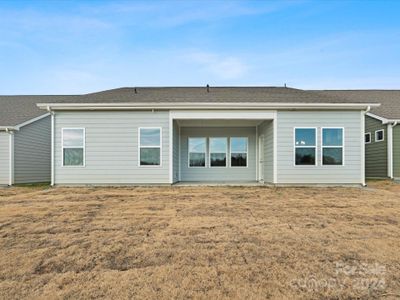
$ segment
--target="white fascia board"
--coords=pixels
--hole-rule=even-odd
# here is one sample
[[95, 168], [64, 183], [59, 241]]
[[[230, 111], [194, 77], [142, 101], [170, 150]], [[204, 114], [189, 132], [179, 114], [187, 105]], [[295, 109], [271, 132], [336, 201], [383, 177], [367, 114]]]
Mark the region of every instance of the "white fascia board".
[[18, 130], [22, 127], [28, 125], [32, 123], [40, 120], [44, 118], [49, 116], [50, 114], [51, 113], [47, 113], [42, 115], [29, 120], [20, 124], [14, 127]]
[[211, 111], [213, 110], [171, 110], [170, 115], [172, 119], [177, 119], [181, 120], [188, 119], [190, 120], [195, 119], [199, 119], [208, 120], [212, 119], [243, 120], [257, 120], [274, 119], [275, 115], [275, 111], [261, 110], [254, 111], [248, 110], [235, 111], [227, 110]]
[[155, 103], [148, 102], [150, 103], [38, 103], [37, 106], [42, 109], [51, 110], [121, 110], [133, 110], [131, 109], [140, 110], [167, 109], [241, 109], [320, 109], [351, 109], [364, 110], [368, 107], [377, 107], [381, 104], [374, 103], [370, 104], [366, 103], [267, 103], [234, 102], [218, 103], [213, 102], [193, 103], [181, 102], [171, 103], [153, 102]]
[[6, 132], [10, 131], [13, 131], [18, 130], [16, 127], [12, 126], [0, 126], [0, 131], [8, 131]]
[[382, 122], [382, 124], [395, 123], [396, 123], [400, 122], [400, 119], [389, 119], [382, 117], [379, 116], [368, 112], [366, 115], [370, 117], [378, 120]]

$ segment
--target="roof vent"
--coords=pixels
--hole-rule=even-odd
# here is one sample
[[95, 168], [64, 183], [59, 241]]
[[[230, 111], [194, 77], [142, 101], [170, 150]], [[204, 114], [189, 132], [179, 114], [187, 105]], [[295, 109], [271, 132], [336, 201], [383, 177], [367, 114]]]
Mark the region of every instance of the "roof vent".
[[206, 86], [207, 90], [207, 93], [209, 93], [209, 92], [210, 87], [208, 83]]
[[137, 88], [135, 86], [134, 90], [134, 93], [137, 94]]
[[287, 86], [285, 82], [284, 85], [285, 89]]

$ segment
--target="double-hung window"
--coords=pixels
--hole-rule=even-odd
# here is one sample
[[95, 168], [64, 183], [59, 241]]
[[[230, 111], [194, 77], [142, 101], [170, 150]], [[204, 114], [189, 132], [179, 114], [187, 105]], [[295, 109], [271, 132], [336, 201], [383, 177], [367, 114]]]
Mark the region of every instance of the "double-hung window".
[[161, 166], [161, 145], [162, 135], [161, 128], [153, 128], [147, 127], [149, 128], [139, 128], [139, 166]]
[[295, 128], [295, 134], [294, 132], [295, 138], [294, 144], [295, 150], [295, 165], [316, 165], [316, 128]]
[[210, 167], [226, 167], [227, 165], [227, 138], [214, 137], [209, 139], [209, 144], [210, 160], [209, 158], [210, 163]]
[[383, 129], [375, 131], [375, 142], [379, 142], [384, 141], [384, 130]]
[[367, 133], [365, 133], [365, 144], [370, 144], [371, 142], [371, 133], [369, 132]]
[[230, 140], [230, 157], [231, 155], [230, 163], [231, 167], [247, 167], [248, 142], [248, 139], [245, 137], [231, 137]]
[[344, 160], [343, 158], [344, 152], [343, 154], [344, 142], [344, 135], [343, 128], [322, 128], [322, 165], [343, 165]]
[[189, 138], [188, 141], [188, 149], [189, 149], [188, 153], [189, 167], [205, 167], [206, 165], [206, 138], [202, 137], [196, 137], [194, 138]]
[[85, 166], [85, 128], [62, 128], [62, 158], [63, 166]]

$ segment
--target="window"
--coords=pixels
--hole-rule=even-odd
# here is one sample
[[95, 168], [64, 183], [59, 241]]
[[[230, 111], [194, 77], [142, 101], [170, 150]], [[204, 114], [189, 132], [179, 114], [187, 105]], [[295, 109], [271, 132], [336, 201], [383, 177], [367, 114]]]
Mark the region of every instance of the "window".
[[295, 128], [295, 165], [316, 165], [316, 128]]
[[371, 133], [369, 132], [365, 134], [365, 143], [367, 144], [371, 143]]
[[209, 145], [210, 151], [210, 167], [226, 167], [227, 147], [227, 138], [211, 138], [209, 139], [210, 143]]
[[231, 157], [230, 162], [231, 167], [247, 167], [247, 163], [248, 143], [248, 139], [245, 137], [232, 137], [230, 140], [230, 153]]
[[383, 130], [379, 130], [375, 131], [375, 142], [385, 141], [384, 140], [384, 130], [382, 129]]
[[322, 128], [322, 165], [343, 165], [343, 128]]
[[189, 167], [205, 167], [206, 165], [206, 138], [199, 137], [201, 138], [189, 138], [188, 141], [188, 152]]
[[81, 128], [62, 128], [62, 148], [63, 162], [63, 166], [84, 166], [85, 154], [85, 129]]
[[161, 166], [161, 128], [139, 128], [139, 166]]

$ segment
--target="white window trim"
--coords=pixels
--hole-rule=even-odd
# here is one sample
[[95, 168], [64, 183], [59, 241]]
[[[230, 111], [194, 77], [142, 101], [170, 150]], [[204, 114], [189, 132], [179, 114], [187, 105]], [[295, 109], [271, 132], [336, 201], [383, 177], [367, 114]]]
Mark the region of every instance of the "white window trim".
[[[207, 137], [195, 137], [191, 136], [193, 137], [188, 137], [188, 168], [199, 168], [201, 169], [206, 168], [208, 167], [207, 154]], [[205, 157], [205, 165], [203, 166], [190, 166], [190, 153], [204, 153], [202, 152], [190, 152], [189, 148], [190, 142], [189, 144], [190, 139], [197, 139], [195, 138], [200, 139], [204, 139], [205, 141], [205, 153], [204, 151]]]
[[[240, 136], [234, 136], [229, 138], [229, 166], [232, 168], [248, 168], [248, 159], [249, 161], [248, 152], [249, 141], [248, 137]], [[238, 151], [233, 152], [232, 149], [232, 138], [242, 138], [246, 139], [246, 152], [236, 152]], [[231, 161], [232, 157], [232, 153], [237, 153], [235, 154], [242, 153], [240, 154], [246, 153], [246, 166], [232, 166], [232, 162]]]
[[[163, 142], [162, 135], [162, 127], [138, 127], [138, 167], [143, 168], [158, 168], [162, 167], [162, 140]], [[141, 152], [141, 148], [160, 148], [160, 164], [158, 165], [141, 165], [141, 159], [140, 154]], [[141, 130], [144, 129], [158, 129], [160, 132], [160, 143], [159, 145], [147, 146], [141, 146], [141, 138], [140, 140], [141, 134]]]
[[[228, 156], [228, 137], [209, 137], [208, 147], [209, 167], [212, 168], [227, 168], [229, 166], [228, 159], [229, 159]], [[226, 165], [224, 166], [211, 166], [211, 139], [219, 139], [217, 138], [222, 138], [226, 139], [226, 148], [225, 152], [226, 158]], [[223, 153], [221, 152], [212, 152], [215, 153]]]
[[[293, 165], [296, 167], [305, 168], [309, 167], [313, 167], [317, 166], [318, 159], [317, 155], [318, 139], [317, 127], [294, 127], [293, 130]], [[313, 165], [297, 165], [296, 162], [296, 148], [311, 148], [314, 147], [315, 149], [315, 164]], [[296, 129], [314, 129], [315, 133], [315, 145], [313, 146], [297, 146], [296, 143]]]
[[[367, 144], [371, 144], [372, 140], [372, 137], [371, 132], [367, 132], [366, 134], [365, 132], [364, 139], [364, 143]], [[369, 142], [366, 142], [365, 140], [365, 136], [366, 136], [369, 135]]]
[[[86, 132], [85, 128], [79, 127], [68, 127], [64, 128], [61, 128], [61, 157], [62, 167], [69, 168], [84, 168], [86, 165]], [[82, 148], [83, 150], [83, 165], [64, 165], [64, 149], [75, 149], [78, 148]], [[64, 134], [64, 130], [83, 130], [83, 146], [68, 146], [64, 147], [64, 137], [63, 139]]]
[[[383, 129], [379, 129], [381, 130], [376, 130], [375, 133], [375, 140], [373, 141], [378, 142], [383, 142], [385, 139], [385, 130]], [[382, 131], [382, 139], [380, 140], [377, 139], [377, 133], [379, 132]]]
[[[321, 133], [320, 131], [321, 137], [321, 156], [320, 160], [321, 162], [321, 166], [330, 167], [340, 167], [345, 166], [345, 128], [343, 127], [321, 127]], [[342, 145], [340, 146], [324, 146], [323, 143], [323, 130], [325, 129], [341, 129], [342, 131]], [[323, 163], [323, 149], [326, 148], [342, 148], [342, 164], [338, 165], [328, 165]]]

